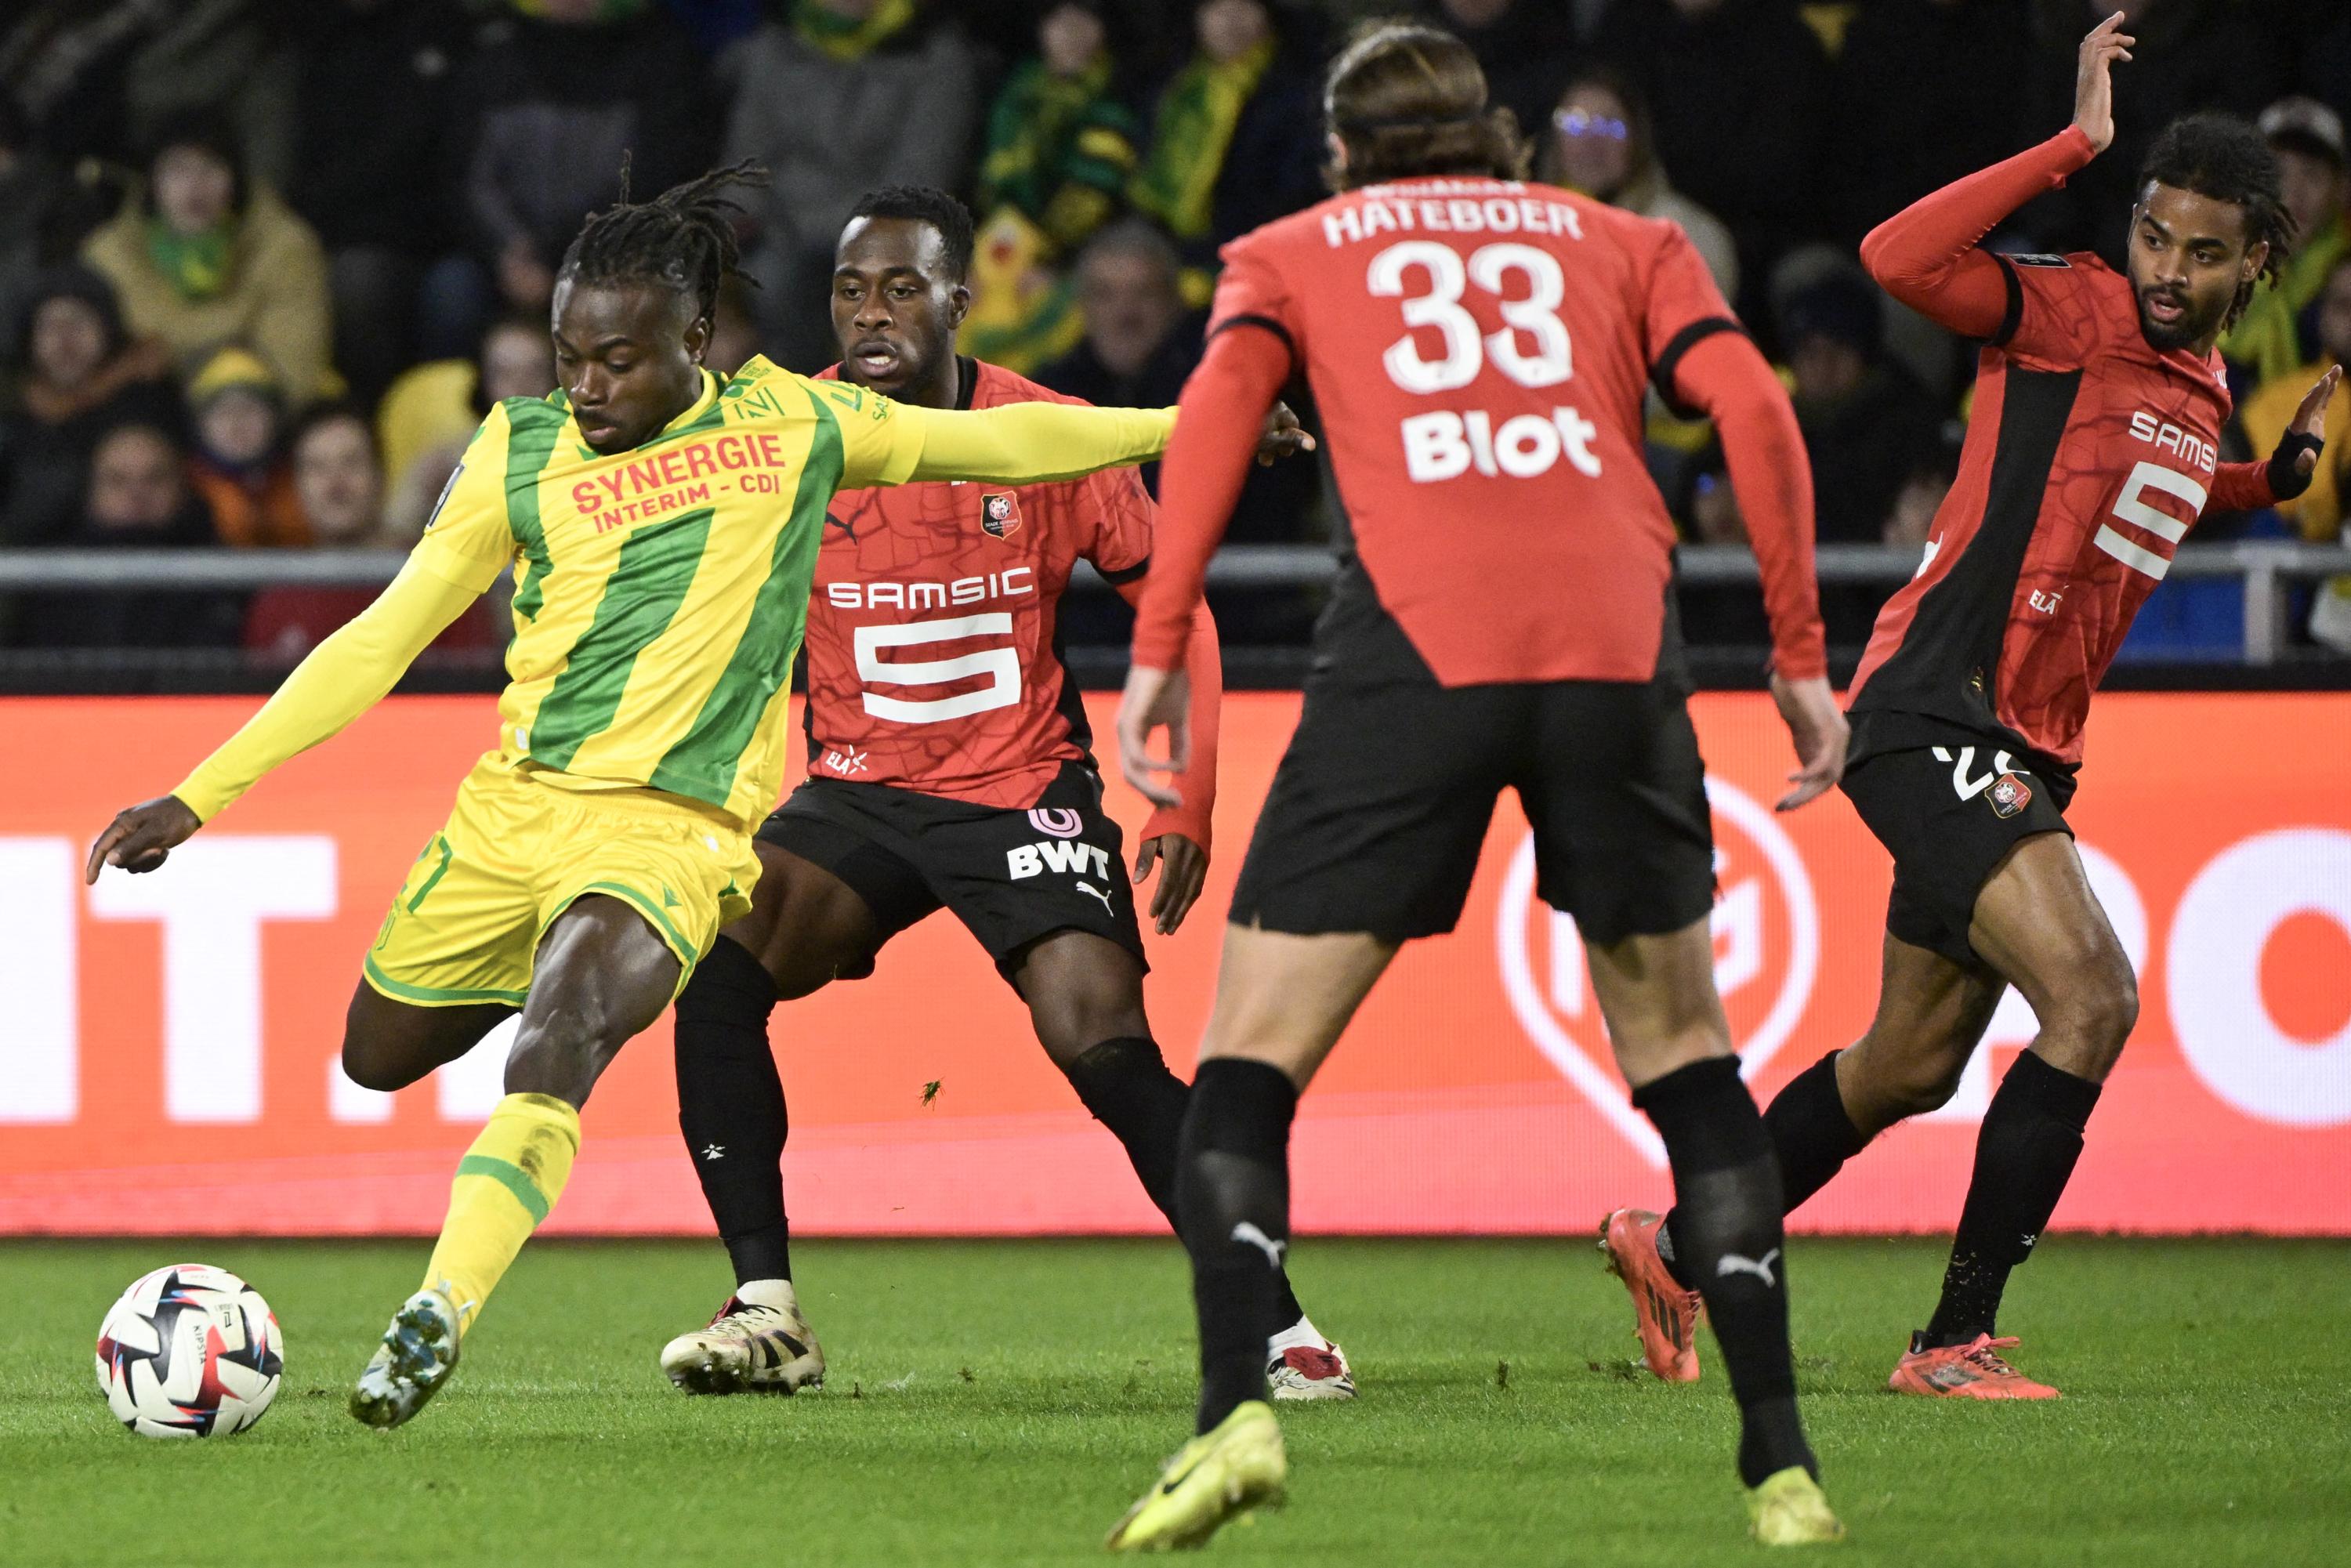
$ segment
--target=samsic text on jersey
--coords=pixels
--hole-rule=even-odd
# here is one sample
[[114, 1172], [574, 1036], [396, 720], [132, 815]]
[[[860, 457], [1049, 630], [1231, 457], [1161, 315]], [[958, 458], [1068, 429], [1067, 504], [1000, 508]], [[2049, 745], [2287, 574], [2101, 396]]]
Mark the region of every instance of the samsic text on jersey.
[[1364, 187], [1266, 226], [1226, 246], [1211, 330], [1251, 323], [1283, 337], [1312, 387], [1353, 552], [1386, 610], [1444, 685], [1567, 679], [1648, 680], [1656, 665], [1675, 530], [1642, 457], [1642, 403], [1653, 378], [1669, 389], [1678, 356], [1705, 333], [1738, 325], [1683, 232], [1552, 187], [1489, 179], [1439, 179]]
[[2259, 474], [2258, 465], [2220, 465], [2218, 442], [2231, 408], [2219, 356], [2158, 350], [2144, 339], [2132, 285], [2091, 253], [2061, 256], [2000, 256], [2011, 290], [2006, 329], [1982, 351], [1959, 473], [1937, 514], [1920, 571], [1882, 610], [1854, 684], [1853, 711], [1922, 714], [2011, 736], [2046, 760], [2077, 765], [2089, 701], [2138, 609], [2168, 571], [2176, 546], [2230, 478]]
[[[1087, 758], [1090, 737], [1080, 693], [1064, 667], [1058, 635], [1058, 605], [1076, 561], [1086, 559], [1115, 581], [1140, 574], [1150, 556], [1152, 505], [1135, 470], [1106, 470], [1082, 479], [1018, 486], [940, 482], [840, 492], [827, 512], [806, 636], [810, 777], [895, 785], [935, 796], [1006, 808], [1033, 806], [1065, 761]], [[1079, 402], [991, 364], [963, 361], [968, 408], [1029, 402]]]

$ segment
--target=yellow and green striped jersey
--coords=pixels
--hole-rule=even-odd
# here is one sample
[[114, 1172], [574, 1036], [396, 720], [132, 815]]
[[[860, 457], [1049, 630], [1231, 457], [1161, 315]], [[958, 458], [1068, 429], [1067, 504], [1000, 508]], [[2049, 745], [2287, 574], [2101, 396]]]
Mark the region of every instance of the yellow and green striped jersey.
[[485, 590], [511, 560], [516, 568], [515, 629], [501, 709], [500, 755], [509, 767], [540, 768], [546, 781], [575, 789], [649, 787], [714, 805], [747, 827], [772, 808], [783, 774], [789, 674], [800, 643], [825, 509], [836, 489], [904, 481], [923, 449], [919, 425], [885, 397], [851, 384], [806, 379], [756, 358], [723, 385], [705, 371], [702, 396], [655, 436], [626, 453], [601, 456], [584, 444], [561, 394], [502, 402], [482, 423], [416, 549], [419, 562], [452, 582]]

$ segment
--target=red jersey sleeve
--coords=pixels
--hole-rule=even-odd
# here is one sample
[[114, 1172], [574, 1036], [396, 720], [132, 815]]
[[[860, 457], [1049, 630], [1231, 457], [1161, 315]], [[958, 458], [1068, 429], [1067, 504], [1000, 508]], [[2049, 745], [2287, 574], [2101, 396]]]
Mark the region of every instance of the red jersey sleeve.
[[2250, 511], [2270, 507], [2278, 503], [2269, 478], [2268, 461], [2220, 464], [2208, 498], [2208, 509], [2225, 511]]
[[1182, 390], [1177, 425], [1161, 465], [1162, 497], [1151, 570], [1138, 605], [1133, 662], [1155, 669], [1172, 669], [1190, 643], [1193, 615], [1204, 591], [1206, 573], [1248, 473], [1263, 420], [1297, 363], [1290, 302], [1280, 275], [1246, 239], [1228, 246], [1211, 316], [1207, 350]]
[[1879, 225], [1865, 238], [1860, 251], [1865, 267], [1890, 295], [1955, 332], [2037, 357], [2063, 360], [2094, 351], [2098, 317], [2087, 287], [2064, 257], [2010, 257], [1981, 249], [1982, 237], [2032, 198], [2060, 186], [2095, 155], [2085, 133], [2071, 125], [2054, 138], [1928, 195]]
[[1667, 225], [1648, 274], [1646, 297], [1639, 306], [1646, 360], [1657, 390], [1677, 411], [1689, 415], [1692, 408], [1676, 394], [1676, 379], [1682, 358], [1699, 342], [1719, 332], [1743, 330], [1692, 242], [1677, 225]]
[[1100, 470], [1081, 481], [1080, 503], [1089, 519], [1089, 533], [1079, 541], [1079, 553], [1115, 583], [1142, 572], [1152, 554], [1154, 528], [1153, 504], [1137, 470], [1131, 467]]

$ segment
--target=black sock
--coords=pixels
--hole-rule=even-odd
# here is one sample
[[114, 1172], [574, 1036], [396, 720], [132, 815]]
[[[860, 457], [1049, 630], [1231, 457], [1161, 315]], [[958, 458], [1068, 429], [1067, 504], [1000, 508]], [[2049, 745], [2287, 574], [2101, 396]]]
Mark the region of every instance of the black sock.
[[777, 1000], [775, 986], [760, 962], [742, 945], [722, 936], [696, 968], [675, 1003], [674, 1041], [681, 1130], [738, 1281], [791, 1278], [780, 1162], [789, 1130], [784, 1092], [768, 1038], [768, 1020]]
[[[1065, 1071], [1085, 1108], [1119, 1138], [1147, 1195], [1180, 1235], [1176, 1205], [1176, 1173], [1183, 1124], [1191, 1090], [1170, 1071], [1156, 1043], [1144, 1037], [1122, 1037], [1102, 1041], [1081, 1054]], [[1305, 1316], [1283, 1271], [1280, 1282], [1269, 1337]]]
[[1979, 1333], [1991, 1334], [2009, 1272], [2026, 1260], [2053, 1214], [2082, 1150], [2084, 1127], [2101, 1092], [2100, 1085], [2064, 1071], [2028, 1050], [2020, 1055], [1991, 1102], [1980, 1126], [1971, 1178], [1940, 1300], [1921, 1342], [1928, 1348], [1969, 1343]]
[[1193, 1266], [1202, 1380], [1196, 1430], [1204, 1434], [1224, 1420], [1239, 1403], [1265, 1397], [1266, 1325], [1276, 1313], [1276, 1292], [1288, 1236], [1289, 1187], [1287, 1145], [1298, 1093], [1286, 1074], [1263, 1061], [1219, 1058], [1203, 1063], [1195, 1080], [1184, 1127], [1178, 1184], [1179, 1228]]
[[1633, 1103], [1649, 1116], [1666, 1143], [1677, 1196], [1676, 1241], [1680, 1266], [1702, 1295], [1743, 1418], [1738, 1466], [1744, 1483], [1752, 1487], [1775, 1471], [1799, 1465], [1817, 1476], [1817, 1463], [1804, 1437], [1796, 1406], [1785, 1291], [1782, 1192], [1771, 1139], [1730, 1056], [1686, 1065], [1636, 1090]]
[[[1844, 1163], [1865, 1147], [1869, 1137], [1855, 1127], [1845, 1111], [1836, 1082], [1835, 1064], [1841, 1051], [1832, 1051], [1788, 1082], [1763, 1113], [1763, 1123], [1772, 1143], [1781, 1175], [1784, 1214], [1792, 1212], [1834, 1177]], [[1656, 1240], [1668, 1270], [1687, 1288], [1694, 1287], [1695, 1278], [1686, 1278], [1672, 1237], [1674, 1215], [1669, 1213]]]

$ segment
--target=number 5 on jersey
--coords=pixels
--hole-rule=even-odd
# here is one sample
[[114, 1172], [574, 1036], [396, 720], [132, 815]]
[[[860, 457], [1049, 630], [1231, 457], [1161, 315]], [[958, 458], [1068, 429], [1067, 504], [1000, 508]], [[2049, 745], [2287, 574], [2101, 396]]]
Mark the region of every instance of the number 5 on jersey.
[[[1557, 258], [1536, 247], [1510, 242], [1484, 246], [1464, 259], [1450, 247], [1434, 241], [1414, 240], [1393, 245], [1374, 256], [1367, 269], [1366, 287], [1374, 297], [1400, 298], [1406, 332], [1385, 350], [1382, 362], [1392, 381], [1405, 392], [1426, 395], [1458, 390], [1474, 382], [1487, 361], [1520, 387], [1534, 390], [1562, 384], [1573, 377], [1572, 344], [1557, 311], [1564, 298], [1564, 277]], [[1496, 425], [1488, 410], [1435, 411], [1407, 417], [1401, 425], [1408, 476], [1416, 483], [1441, 482], [1475, 469], [1486, 476], [1533, 477], [1550, 471], [1562, 456], [1587, 477], [1599, 477], [1602, 464], [1591, 445], [1598, 429], [1572, 405], [1562, 404], [1544, 414], [1522, 412]], [[1503, 328], [1485, 334], [1462, 300], [1471, 283], [1496, 298]], [[1423, 354], [1411, 329], [1434, 328], [1443, 340], [1443, 355], [1433, 361]], [[1416, 269], [1426, 277], [1425, 292], [1406, 293], [1406, 271]], [[1512, 275], [1525, 278], [1526, 295], [1511, 297]]]
[[1010, 636], [1013, 617], [1001, 612], [956, 618], [857, 627], [853, 633], [855, 661], [860, 678], [870, 685], [924, 686], [987, 675], [989, 684], [975, 690], [944, 697], [912, 699], [883, 695], [869, 689], [861, 695], [865, 711], [875, 717], [907, 724], [939, 723], [1016, 705], [1020, 697], [1021, 674], [1018, 651], [1008, 644], [935, 661], [884, 662], [882, 650], [989, 636]]

